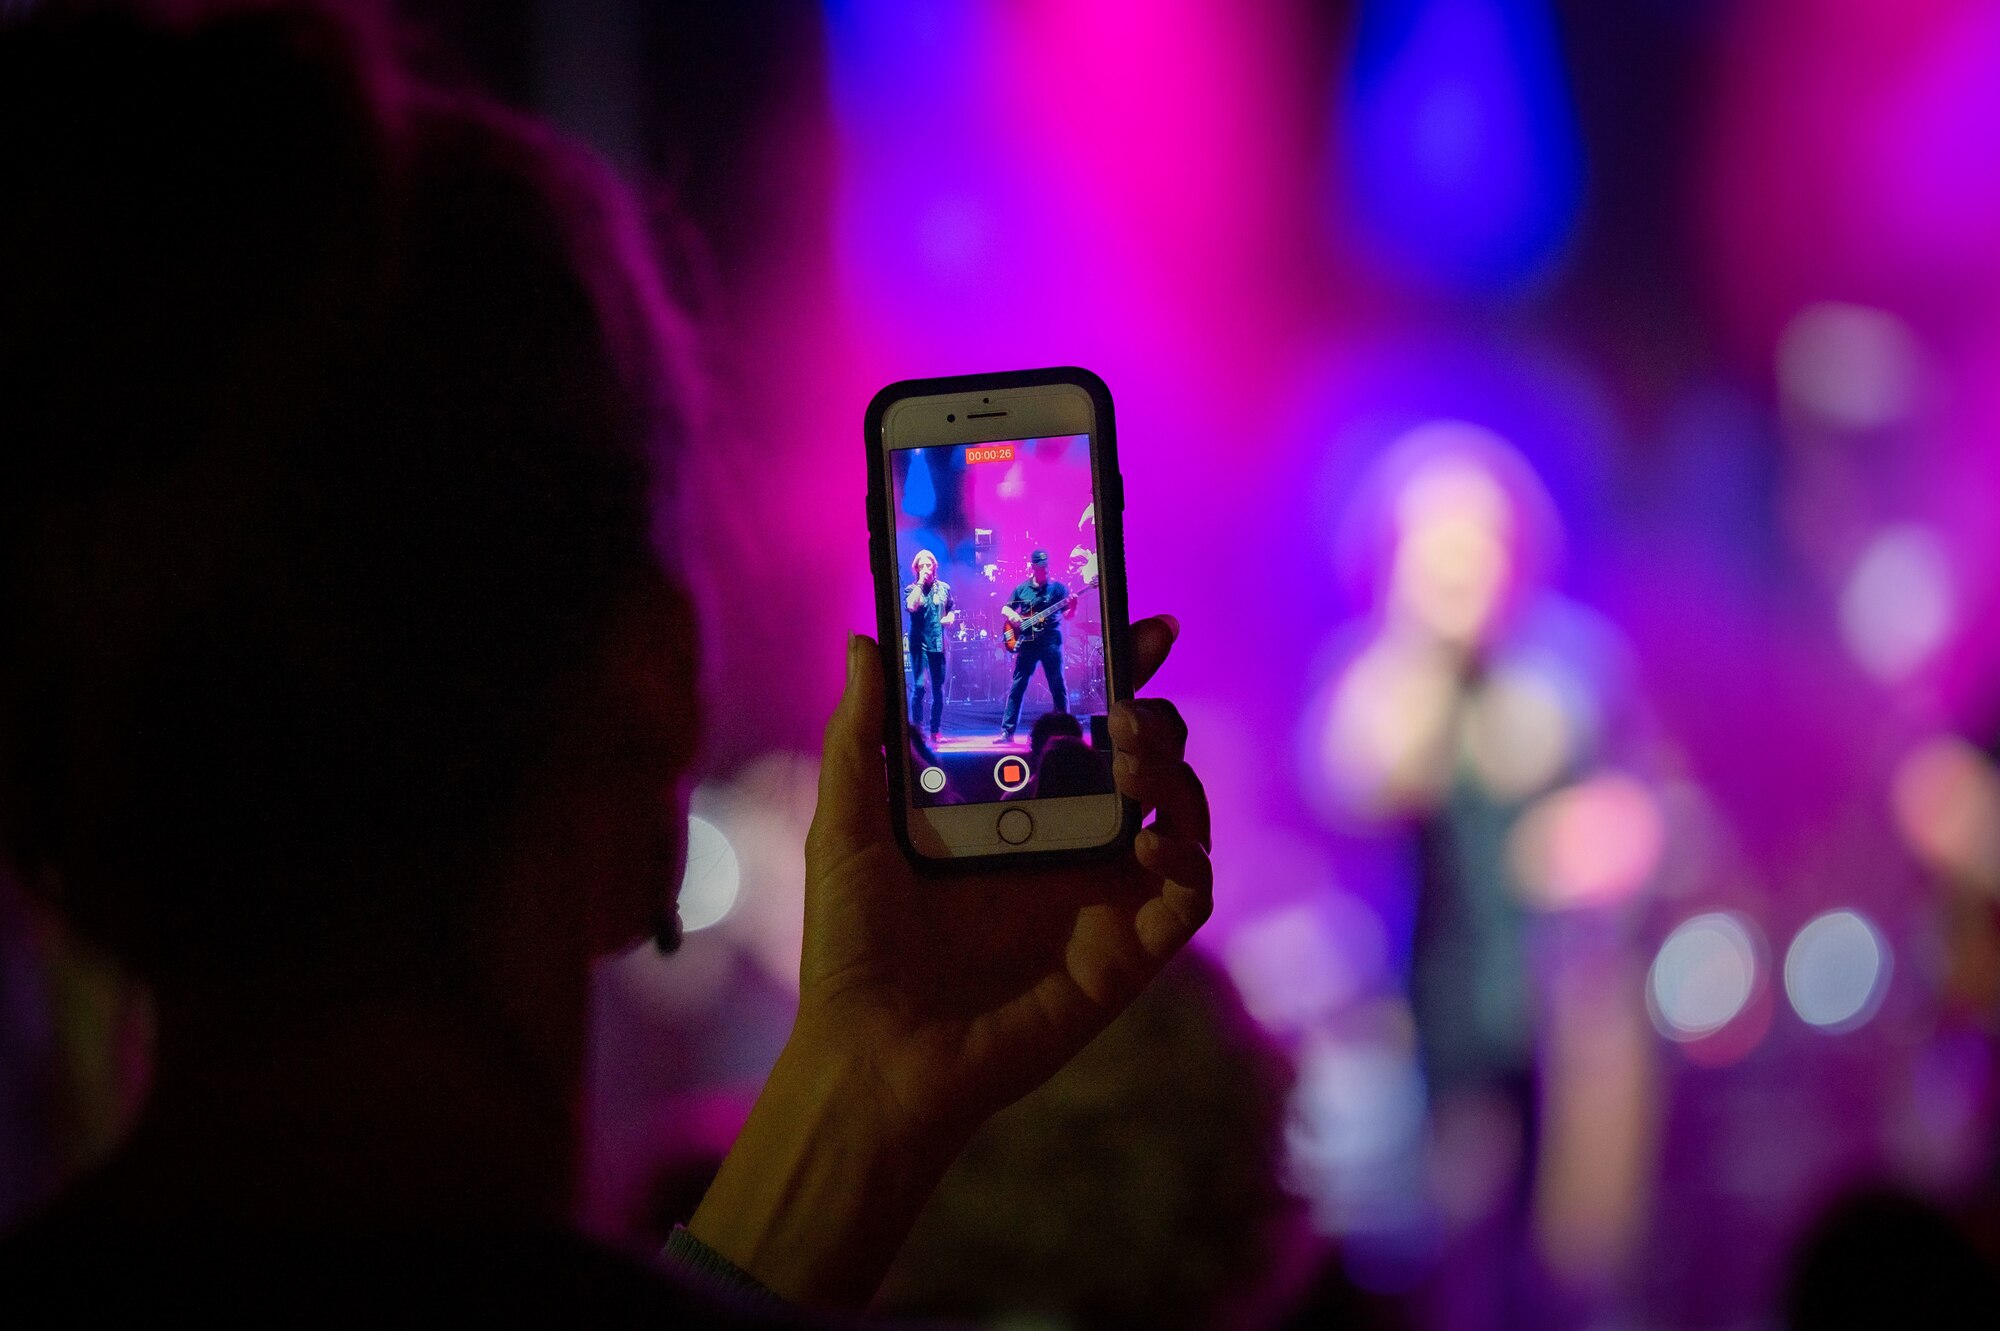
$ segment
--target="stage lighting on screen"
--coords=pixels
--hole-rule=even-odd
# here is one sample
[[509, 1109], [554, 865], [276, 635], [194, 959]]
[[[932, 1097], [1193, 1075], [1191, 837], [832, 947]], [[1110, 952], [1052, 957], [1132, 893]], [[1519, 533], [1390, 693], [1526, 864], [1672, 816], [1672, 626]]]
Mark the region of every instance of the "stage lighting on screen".
[[930, 461], [923, 450], [915, 450], [912, 455], [902, 497], [901, 509], [908, 515], [918, 518], [929, 518], [936, 510], [937, 496], [930, 469]]

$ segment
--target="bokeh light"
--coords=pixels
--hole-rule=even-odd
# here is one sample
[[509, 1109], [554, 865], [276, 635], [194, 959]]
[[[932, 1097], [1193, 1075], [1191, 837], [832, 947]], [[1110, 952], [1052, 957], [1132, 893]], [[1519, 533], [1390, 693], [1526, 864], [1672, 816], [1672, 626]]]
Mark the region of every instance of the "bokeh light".
[[1777, 377], [1786, 402], [1802, 414], [1831, 426], [1856, 431], [1882, 428], [1909, 414], [1919, 389], [1920, 356], [1912, 333], [1900, 319], [1886, 311], [1850, 304], [1827, 302], [1808, 306], [1790, 321], [1780, 339], [1777, 355]]
[[1880, 931], [1863, 915], [1851, 909], [1836, 909], [1814, 917], [1798, 931], [1786, 953], [1783, 974], [1785, 990], [1793, 1009], [1805, 1023], [1828, 1032], [1850, 1031], [1864, 1025], [1876, 1013], [1889, 984], [1892, 954]]
[[1373, 816], [1388, 816], [1420, 808], [1433, 800], [1448, 774], [1452, 715], [1457, 688], [1455, 655], [1437, 644], [1413, 635], [1392, 635], [1372, 645], [1336, 678], [1317, 749], [1320, 771], [1338, 808]]
[[1504, 666], [1492, 674], [1471, 701], [1465, 716], [1461, 738], [1466, 762], [1474, 776], [1496, 800], [1521, 801], [1550, 786], [1561, 774], [1577, 746], [1579, 725], [1571, 713], [1571, 694], [1548, 671], [1526, 666]]
[[1223, 957], [1251, 1015], [1275, 1031], [1303, 1030], [1371, 990], [1383, 980], [1386, 964], [1386, 940], [1380, 919], [1362, 903], [1343, 891], [1323, 892], [1317, 899], [1272, 910], [1241, 923], [1223, 945]]
[[1896, 824], [1912, 854], [1932, 871], [1991, 889], [2000, 888], [2000, 773], [1983, 753], [1955, 735], [1938, 735], [1913, 748], [1898, 765], [1891, 780], [1891, 802]]
[[1542, 909], [1561, 909], [1601, 904], [1629, 897], [1645, 885], [1659, 867], [1665, 846], [1665, 823], [1658, 797], [1646, 786], [1628, 773], [1603, 772], [1539, 800], [1517, 823], [1509, 841], [1509, 859], [1524, 898]]
[[721, 829], [704, 817], [691, 814], [688, 821], [687, 860], [678, 902], [678, 909], [684, 931], [693, 932], [709, 928], [726, 918], [736, 904], [742, 881], [741, 867], [735, 848]]
[[1649, 1010], [1658, 1033], [1674, 1041], [1693, 1041], [1720, 1031], [1746, 1009], [1759, 982], [1757, 947], [1750, 927], [1742, 917], [1732, 912], [1709, 912], [1689, 918], [1670, 933], [1656, 955], [1648, 974], [1647, 991]]
[[736, 907], [716, 931], [751, 956], [766, 978], [790, 989], [797, 986], [803, 939], [804, 843], [815, 805], [819, 764], [816, 756], [774, 751], [745, 766], [728, 785], [704, 786], [714, 802], [700, 804], [733, 833], [745, 882]]
[[1351, 1236], [1407, 1230], [1423, 1208], [1424, 1086], [1412, 1046], [1408, 1009], [1386, 1002], [1369, 1015], [1355, 1035], [1311, 1035], [1299, 1050], [1294, 1116], [1289, 1131], [1293, 1167], [1313, 1205], [1312, 1219], [1321, 1233]]
[[1857, 661], [1875, 677], [1893, 683], [1919, 668], [1944, 644], [1954, 626], [1956, 610], [1952, 571], [1947, 552], [1935, 533], [1916, 525], [1901, 525], [1882, 531], [1866, 546], [1848, 578], [1840, 599], [1840, 621], [1845, 641]]

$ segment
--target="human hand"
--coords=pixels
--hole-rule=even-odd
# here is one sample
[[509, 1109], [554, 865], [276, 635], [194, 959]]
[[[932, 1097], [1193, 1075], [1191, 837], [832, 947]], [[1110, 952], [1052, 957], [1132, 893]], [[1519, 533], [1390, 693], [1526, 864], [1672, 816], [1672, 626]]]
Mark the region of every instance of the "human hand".
[[[1185, 759], [1186, 729], [1172, 703], [1148, 699], [1118, 705], [1111, 718], [1117, 788], [1157, 816], [1120, 860], [944, 877], [917, 873], [894, 839], [882, 747], [883, 678], [877, 645], [859, 636], [849, 641], [848, 686], [826, 733], [818, 805], [807, 846], [806, 915], [798, 1022], [742, 1132], [689, 1225], [696, 1236], [787, 1299], [813, 1306], [854, 1308], [866, 1304], [944, 1171], [980, 1122], [1051, 1075], [1123, 1009], [1207, 918], [1212, 906], [1208, 803]], [[1158, 670], [1179, 630], [1176, 621], [1162, 616], [1132, 626], [1139, 684]]]
[[[1184, 760], [1187, 729], [1170, 701], [1145, 699], [1116, 705], [1111, 716], [1117, 787], [1157, 817], [1122, 860], [937, 876], [915, 870], [896, 842], [882, 752], [882, 677], [875, 643], [859, 637], [850, 646], [848, 688], [826, 734], [818, 807], [807, 845], [806, 926], [796, 1042], [825, 1042], [863, 1059], [886, 1112], [910, 1135], [955, 1139], [1051, 1075], [1127, 1005], [1208, 916], [1212, 903], [1209, 814], [1201, 784]], [[1179, 628], [1164, 616], [1133, 625], [1133, 652], [1141, 685], [1162, 665]]]

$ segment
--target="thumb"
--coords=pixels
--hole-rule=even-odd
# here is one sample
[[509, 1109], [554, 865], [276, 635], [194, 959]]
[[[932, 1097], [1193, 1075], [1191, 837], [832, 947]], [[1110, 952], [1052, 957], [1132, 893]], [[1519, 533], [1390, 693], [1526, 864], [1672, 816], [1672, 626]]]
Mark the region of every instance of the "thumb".
[[847, 653], [847, 680], [839, 703], [825, 730], [813, 838], [831, 852], [848, 851], [888, 840], [891, 835], [883, 747], [884, 683], [879, 651], [873, 638], [850, 634]]

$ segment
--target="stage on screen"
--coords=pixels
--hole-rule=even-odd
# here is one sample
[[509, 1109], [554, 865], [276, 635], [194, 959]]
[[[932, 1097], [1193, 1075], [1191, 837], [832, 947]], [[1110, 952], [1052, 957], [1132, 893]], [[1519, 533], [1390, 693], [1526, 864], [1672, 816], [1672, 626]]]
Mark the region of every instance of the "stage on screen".
[[902, 600], [903, 702], [913, 735], [914, 801], [927, 805], [1102, 793], [1112, 789], [1105, 719], [1107, 687], [1088, 435], [898, 449], [892, 456]]

